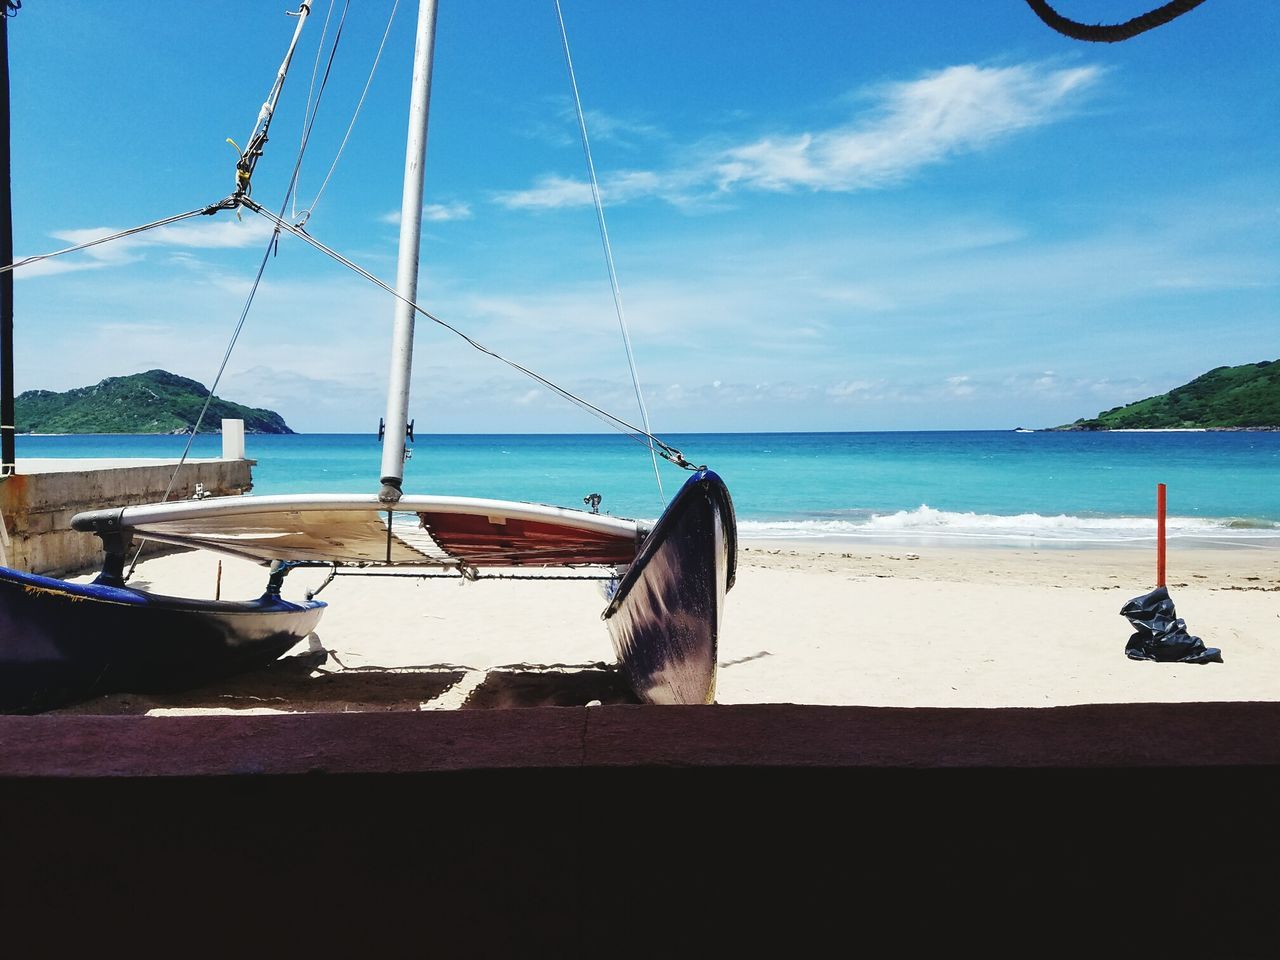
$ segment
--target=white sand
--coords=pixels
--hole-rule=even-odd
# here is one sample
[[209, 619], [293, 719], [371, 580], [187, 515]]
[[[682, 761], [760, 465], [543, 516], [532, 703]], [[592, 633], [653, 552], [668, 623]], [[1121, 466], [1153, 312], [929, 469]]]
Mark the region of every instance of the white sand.
[[[1149, 546], [1118, 549], [883, 547], [825, 541], [809, 543], [749, 542], [740, 549], [737, 586], [728, 594], [720, 654], [717, 702], [924, 706], [1044, 706], [1080, 703], [1280, 699], [1280, 547], [1171, 547], [1168, 578], [1171, 595], [1191, 634], [1221, 650], [1224, 662], [1199, 665], [1130, 661], [1123, 652], [1132, 628], [1118, 612], [1124, 602], [1154, 586], [1154, 552]], [[297, 701], [297, 684], [227, 684], [173, 697], [108, 697], [64, 711], [182, 713], [230, 710], [450, 709], [458, 706], [490, 668], [513, 665], [592, 665], [612, 662], [613, 655], [600, 613], [604, 603], [594, 582], [487, 581], [471, 582], [343, 577], [328, 585], [319, 596], [330, 603], [316, 634], [331, 657], [309, 675], [326, 678], [334, 695]], [[193, 551], [140, 563], [132, 583], [169, 595], [213, 597], [221, 561], [221, 596], [228, 600], [261, 594], [266, 574], [254, 565]], [[374, 704], [347, 681], [372, 682], [407, 667], [442, 676], [447, 667], [466, 667], [463, 678], [421, 695], [386, 693]], [[322, 570], [298, 570], [289, 575], [284, 594], [296, 600], [324, 579]]]

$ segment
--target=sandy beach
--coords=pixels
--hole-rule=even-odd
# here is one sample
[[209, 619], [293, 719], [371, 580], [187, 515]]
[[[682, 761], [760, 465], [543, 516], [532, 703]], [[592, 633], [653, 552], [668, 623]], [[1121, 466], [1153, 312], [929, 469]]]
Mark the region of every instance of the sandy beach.
[[[1132, 661], [1123, 654], [1132, 627], [1119, 613], [1122, 604], [1154, 587], [1155, 559], [1151, 545], [1089, 548], [870, 544], [827, 541], [756, 541], [740, 545], [737, 584], [727, 597], [716, 702], [894, 706], [1052, 706], [1069, 704], [1280, 699], [1280, 545], [1171, 545], [1167, 578], [1171, 595], [1190, 633], [1222, 651], [1223, 662], [1200, 665]], [[182, 694], [102, 697], [58, 712], [168, 715], [248, 710], [258, 712], [404, 710], [625, 701], [600, 613], [604, 605], [596, 582], [430, 580], [339, 576], [319, 593], [330, 604], [310, 645], [300, 645], [268, 669]], [[252, 564], [197, 551], [143, 560], [131, 581], [161, 594], [236, 599], [260, 594], [266, 576]], [[291, 572], [284, 593], [295, 600], [321, 584], [327, 571], [306, 569]]]

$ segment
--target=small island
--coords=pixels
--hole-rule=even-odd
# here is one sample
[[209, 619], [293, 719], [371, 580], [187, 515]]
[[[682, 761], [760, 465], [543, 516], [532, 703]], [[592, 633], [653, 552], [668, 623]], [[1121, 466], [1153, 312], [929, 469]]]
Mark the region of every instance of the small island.
[[[162, 370], [154, 370], [127, 376], [106, 378], [95, 385], [59, 392], [44, 390], [26, 391], [15, 398], [15, 425], [18, 433], [75, 434], [191, 434], [210, 391], [199, 382]], [[294, 434], [281, 416], [273, 411], [245, 406], [214, 396], [210, 402], [199, 432], [209, 434], [220, 433], [222, 419], [243, 419], [247, 434]]]
[[1280, 361], [1261, 361], [1243, 365], [1218, 367], [1166, 393], [1101, 412], [1095, 417], [1048, 429], [1064, 431], [1143, 430], [1196, 429], [1207, 430], [1280, 430]]

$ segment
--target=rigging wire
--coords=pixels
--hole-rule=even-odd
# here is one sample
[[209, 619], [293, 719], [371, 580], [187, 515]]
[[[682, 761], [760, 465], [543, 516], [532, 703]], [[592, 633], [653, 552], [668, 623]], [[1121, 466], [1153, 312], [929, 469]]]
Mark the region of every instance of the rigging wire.
[[325, 190], [341, 158], [361, 111], [375, 75], [398, 9], [399, 0], [394, 0], [389, 18], [367, 79], [346, 131], [327, 173], [311, 203], [307, 205], [300, 219], [295, 211], [294, 219], [296, 223], [304, 224], [308, 221]]
[[[322, 54], [336, 0], [330, 0], [316, 50], [306, 103], [303, 113], [304, 124], [300, 134], [300, 146], [305, 142], [307, 135], [305, 122], [311, 111], [314, 92]], [[291, 216], [297, 220], [296, 194]]]
[[[617, 578], [617, 573], [526, 574], [522, 573], [486, 573], [478, 572], [468, 575], [457, 572], [397, 572], [393, 573], [377, 572], [364, 568], [354, 568], [338, 565], [332, 565], [338, 567], [330, 575], [330, 579], [338, 577], [350, 577], [422, 579], [446, 579], [466, 582], [484, 580], [595, 581], [609, 581]], [[319, 593], [319, 587], [312, 593]]]
[[[651, 426], [639, 379], [628, 326], [626, 322], [619, 283], [606, 225], [604, 210], [592, 156], [584, 113], [572, 60], [566, 28], [559, 0], [554, 0], [568, 75], [573, 95], [581, 141], [587, 167], [599, 231], [603, 247], [617, 317], [622, 336], [635, 395], [645, 433], [651, 436]], [[649, 447], [660, 499], [666, 501], [655, 448], [650, 442]]]
[[417, 303], [401, 296], [395, 289], [341, 254], [325, 245], [300, 226], [292, 224], [269, 212], [250, 198], [244, 197], [240, 201], [243, 205], [275, 224], [279, 229], [298, 237], [319, 251], [408, 305], [417, 313], [460, 338], [473, 348], [501, 362], [541, 384], [568, 401], [591, 413], [616, 430], [643, 444], [651, 443], [655, 445], [664, 459], [688, 470], [706, 469], [689, 462], [678, 449], [664, 442], [652, 434], [598, 407], [545, 377], [481, 344], [462, 331], [431, 313]]
[[9, 272], [18, 268], [142, 233], [160, 227], [172, 224], [201, 215], [211, 215], [222, 209], [230, 209], [235, 206], [234, 202], [229, 198], [218, 203], [169, 217], [82, 243], [47, 253], [29, 256], [0, 267], [0, 273]]
[[[489, 349], [458, 329], [430, 313], [418, 304], [403, 297], [395, 290], [365, 270], [312, 237], [303, 226], [311, 210], [304, 211], [302, 223], [292, 224], [282, 218], [295, 195], [300, 169], [335, 57], [350, 0], [345, 5], [314, 104], [308, 103], [310, 111], [288, 186], [278, 214], [273, 215], [250, 197], [252, 171], [263, 152], [271, 119], [299, 38], [302, 25], [310, 11], [310, 0], [303, 0], [297, 14], [300, 19], [267, 101], [263, 105], [248, 146], [237, 163], [237, 189], [232, 195], [214, 204], [50, 253], [32, 256], [8, 265], [0, 266], [0, 273], [32, 263], [106, 243], [200, 215], [210, 215], [220, 210], [246, 207], [262, 216], [275, 226], [240, 316], [229, 341], [217, 373], [189, 435], [186, 445], [166, 488], [162, 501], [167, 501], [178, 475], [189, 456], [192, 445], [214, 396], [257, 293], [268, 261], [277, 250], [281, 231], [291, 233], [409, 305], [416, 312], [459, 337], [475, 349], [502, 362], [546, 387], [558, 395], [594, 415], [613, 428], [648, 446], [653, 459], [660, 492], [662, 487], [656, 459], [659, 448], [663, 458], [688, 470], [705, 469], [689, 462], [679, 450], [660, 440], [651, 432], [636, 373], [624, 317], [600, 202], [579, 100], [579, 120], [597, 202], [597, 211], [615, 297], [644, 424], [643, 429], [609, 413], [528, 368]], [[143, 538], [125, 577], [126, 581], [135, 568], [146, 540]], [[373, 75], [372, 69], [361, 99], [362, 104]], [[384, 45], [391, 26], [390, 19], [382, 41]], [[382, 51], [381, 46], [373, 64], [375, 70]], [[354, 116], [347, 132], [348, 138], [355, 121]], [[394, 19], [397, 0], [391, 13]], [[568, 66], [572, 77], [571, 59]]]
[[1205, 0], [1172, 0], [1159, 7], [1119, 24], [1085, 24], [1063, 17], [1044, 0], [1027, 0], [1028, 5], [1044, 23], [1056, 31], [1070, 38], [1083, 41], [1111, 43], [1124, 41], [1147, 31], [1163, 25], [1200, 5]]
[[[188, 441], [162, 500], [167, 500], [178, 472], [183, 466], [219, 383], [246, 321], [262, 279], [267, 263], [278, 248], [278, 241], [281, 230], [278, 225], [273, 231], [246, 300], [204, 404], [192, 428]], [[293, 199], [301, 166], [314, 124], [319, 105], [328, 81], [341, 35], [349, 0], [347, 0], [342, 19], [338, 26], [325, 70], [308, 123], [305, 128], [279, 214], [276, 218], [279, 222]], [[274, 92], [277, 96], [284, 82], [284, 71], [277, 79]], [[248, 197], [247, 193], [238, 199], [258, 207]], [[234, 197], [223, 203], [234, 202], [238, 198]], [[283, 69], [287, 72], [288, 56]], [[293, 44], [297, 42], [296, 35]]]
[[[222, 359], [199, 414], [192, 427], [182, 454], [171, 475], [161, 502], [167, 501], [179, 474], [184, 466], [245, 323], [261, 282], [267, 264], [277, 250], [281, 230], [278, 225], [272, 232], [237, 323], [233, 330]], [[272, 100], [278, 97], [287, 74], [288, 67], [297, 43], [302, 23], [300, 22], [272, 90], [272, 96], [264, 106], [259, 121], [261, 132], [254, 140], [258, 148], [251, 154], [248, 149], [237, 166], [237, 192], [217, 207], [229, 205], [235, 207], [242, 203], [261, 210], [257, 204], [249, 199], [250, 182], [243, 167], [244, 157], [252, 157], [254, 164], [263, 153], [262, 146], [266, 141], [266, 132], [273, 110]], [[335, 36], [319, 91], [299, 148], [277, 219], [281, 222], [285, 210], [289, 208], [321, 98], [326, 87], [341, 34], [341, 22]], [[135, 569], [147, 540], [143, 537], [123, 579], [127, 582]], [[305, 0], [299, 10], [309, 12], [309, 3]], [[266, 124], [261, 122], [265, 114]]]
[[322, 98], [330, 77], [351, 0], [347, 0], [335, 34], [319, 89], [309, 117], [305, 125], [297, 156], [287, 189], [285, 203], [281, 208], [280, 215], [283, 216], [284, 208], [295, 195], [303, 158], [312, 134]]
[[558, 395], [594, 415], [619, 432], [630, 435], [640, 443], [657, 446], [663, 459], [689, 470], [703, 469], [690, 463], [678, 449], [662, 441], [653, 434], [609, 413], [531, 370], [493, 351], [419, 305], [402, 297], [390, 286], [349, 259], [325, 245], [310, 234], [300, 225], [290, 224], [280, 216], [274, 215], [249, 198], [232, 196], [213, 204], [49, 253], [30, 256], [0, 267], [0, 273], [130, 236], [195, 217], [235, 208], [242, 205], [262, 216], [277, 228], [268, 247], [268, 252], [275, 248], [278, 232], [284, 231], [298, 237], [319, 251], [385, 291], [402, 300], [425, 318], [456, 335], [478, 351], [494, 358], [550, 389]]
[[[274, 231], [268, 243], [242, 311], [224, 353], [218, 372], [209, 388], [203, 405], [191, 429], [179, 460], [172, 473], [160, 502], [166, 502], [189, 455], [196, 436], [210, 405], [235, 345], [246, 321], [250, 308], [258, 290], [264, 272], [278, 239], [278, 231]], [[122, 579], [127, 582], [133, 573], [147, 539], [142, 537], [128, 569]]]

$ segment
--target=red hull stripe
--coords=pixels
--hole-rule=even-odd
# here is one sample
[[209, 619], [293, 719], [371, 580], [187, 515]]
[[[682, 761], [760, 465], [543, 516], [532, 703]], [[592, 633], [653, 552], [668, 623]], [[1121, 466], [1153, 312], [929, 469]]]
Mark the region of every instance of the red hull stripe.
[[437, 544], [453, 557], [472, 564], [532, 566], [561, 565], [606, 565], [627, 564], [634, 560], [637, 550], [636, 540], [629, 536], [617, 536], [540, 522], [507, 518], [503, 520], [483, 516], [421, 512], [418, 516]]

